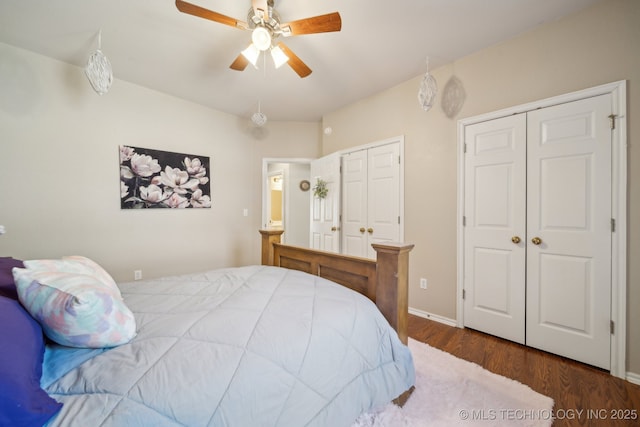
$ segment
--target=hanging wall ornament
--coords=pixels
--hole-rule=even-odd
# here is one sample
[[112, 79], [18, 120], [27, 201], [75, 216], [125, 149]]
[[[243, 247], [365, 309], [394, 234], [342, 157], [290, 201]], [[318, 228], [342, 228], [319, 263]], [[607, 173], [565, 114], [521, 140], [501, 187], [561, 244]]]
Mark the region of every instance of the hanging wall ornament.
[[251, 120], [256, 126], [261, 127], [266, 124], [267, 120], [267, 116], [265, 114], [261, 112], [260, 107], [260, 101], [258, 104], [258, 111], [256, 112], [252, 115]]
[[113, 81], [113, 77], [111, 64], [105, 55], [101, 52], [101, 30], [98, 36], [98, 49], [90, 55], [85, 69], [85, 73], [93, 89], [100, 95], [107, 93]]
[[418, 98], [419, 104], [423, 110], [427, 111], [430, 110], [434, 103], [437, 92], [437, 83], [435, 79], [429, 72], [429, 60], [427, 57], [427, 71], [422, 80], [418, 93]]

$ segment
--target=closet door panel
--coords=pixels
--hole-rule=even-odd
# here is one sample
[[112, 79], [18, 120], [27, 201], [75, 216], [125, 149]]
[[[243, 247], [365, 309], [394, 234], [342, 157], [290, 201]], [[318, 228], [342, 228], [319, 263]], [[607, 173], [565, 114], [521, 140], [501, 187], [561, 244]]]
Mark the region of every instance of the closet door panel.
[[363, 257], [367, 257], [368, 249], [366, 230], [367, 218], [367, 171], [368, 163], [366, 150], [361, 150], [347, 154], [342, 157], [342, 177], [343, 195], [342, 218], [342, 250], [344, 254]]
[[608, 122], [611, 106], [610, 94], [528, 112], [528, 135], [527, 139], [528, 173], [527, 227], [528, 231], [527, 280], [527, 345], [535, 347], [606, 369], [610, 368], [611, 236], [611, 133]]
[[371, 246], [372, 243], [399, 242], [400, 189], [399, 170], [399, 144], [395, 143], [369, 149], [368, 154], [368, 213], [367, 232], [369, 237], [368, 258], [375, 258], [375, 252]]
[[465, 326], [521, 343], [525, 341], [525, 242], [526, 184], [525, 180], [526, 154], [526, 115], [517, 115], [469, 126], [465, 130], [465, 214], [466, 224], [464, 228], [465, 263], [464, 276], [464, 322]]

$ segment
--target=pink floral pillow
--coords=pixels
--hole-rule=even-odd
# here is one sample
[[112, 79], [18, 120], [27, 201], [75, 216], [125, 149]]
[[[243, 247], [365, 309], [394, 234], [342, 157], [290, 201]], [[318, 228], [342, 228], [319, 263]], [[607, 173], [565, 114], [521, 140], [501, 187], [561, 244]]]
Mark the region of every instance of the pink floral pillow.
[[129, 342], [136, 334], [136, 322], [133, 314], [124, 303], [118, 290], [106, 285], [98, 277], [84, 274], [56, 271], [34, 271], [28, 268], [13, 268], [13, 274], [19, 299], [23, 306], [41, 325], [46, 335], [52, 340], [62, 345], [85, 348], [93, 348], [112, 347]]

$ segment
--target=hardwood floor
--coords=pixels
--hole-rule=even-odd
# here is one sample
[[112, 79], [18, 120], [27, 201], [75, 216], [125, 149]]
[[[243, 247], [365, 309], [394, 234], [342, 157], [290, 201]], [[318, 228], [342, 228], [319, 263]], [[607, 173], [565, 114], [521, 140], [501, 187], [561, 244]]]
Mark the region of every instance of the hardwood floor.
[[554, 426], [640, 426], [640, 386], [612, 376], [608, 372], [570, 360], [472, 330], [452, 327], [413, 315], [409, 315], [409, 337], [450, 353], [458, 357], [475, 363], [494, 373], [508, 377], [527, 385], [536, 391], [554, 399]]

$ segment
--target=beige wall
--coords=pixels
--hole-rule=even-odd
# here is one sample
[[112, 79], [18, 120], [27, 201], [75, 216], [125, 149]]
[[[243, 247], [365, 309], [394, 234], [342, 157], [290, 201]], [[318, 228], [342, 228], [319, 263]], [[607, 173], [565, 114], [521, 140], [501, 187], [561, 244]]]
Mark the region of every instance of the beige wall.
[[[259, 262], [259, 229], [261, 220], [261, 173], [263, 157], [317, 157], [320, 150], [320, 123], [268, 123], [266, 127], [256, 130], [249, 125], [249, 121], [118, 80], [107, 95], [99, 96], [93, 92], [82, 69], [0, 43], [0, 224], [6, 226], [7, 234], [0, 236], [0, 255], [28, 259], [76, 254], [89, 256], [104, 266], [119, 281], [132, 280], [134, 269], [142, 269], [144, 278]], [[212, 208], [192, 210], [121, 210], [119, 204], [119, 148], [121, 144], [207, 156], [211, 158]], [[243, 208], [249, 209], [249, 217], [243, 217]]]
[[[637, 261], [640, 257], [640, 151], [637, 147], [640, 136], [640, 120], [634, 120], [634, 113], [640, 110], [640, 0], [605, 0], [582, 12], [549, 24], [514, 39], [479, 52], [433, 71], [441, 91], [453, 74], [462, 82], [466, 93], [465, 105], [455, 119], [447, 118], [441, 108], [439, 96], [433, 109], [426, 113], [417, 106], [417, 92], [422, 75], [381, 93], [324, 116], [323, 127], [330, 126], [334, 132], [323, 137], [323, 154], [401, 134], [405, 134], [406, 240], [417, 244], [411, 256], [410, 279], [410, 305], [414, 308], [448, 318], [456, 317], [456, 257], [457, 119], [464, 118], [619, 80], [628, 80], [629, 149], [628, 182], [628, 276], [627, 371], [640, 373], [640, 265]], [[420, 290], [418, 284], [419, 277], [429, 278], [429, 290]]]

